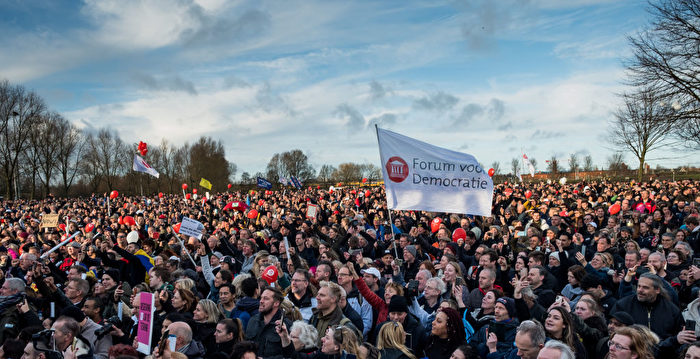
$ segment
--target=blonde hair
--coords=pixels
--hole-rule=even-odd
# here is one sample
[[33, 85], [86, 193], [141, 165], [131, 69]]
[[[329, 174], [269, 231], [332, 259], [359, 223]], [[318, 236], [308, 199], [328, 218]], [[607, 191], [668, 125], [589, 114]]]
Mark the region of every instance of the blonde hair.
[[232, 282], [232, 284], [235, 288], [235, 298], [237, 299], [245, 296], [245, 295], [242, 291], [242, 282], [246, 279], [251, 277], [251, 275], [247, 273], [242, 273], [235, 276], [235, 277]]
[[217, 304], [211, 300], [207, 299], [201, 299], [197, 305], [201, 307], [201, 310], [205, 312], [207, 315], [206, 323], [217, 323], [222, 315], [221, 311], [219, 309]]
[[415, 357], [408, 348], [404, 345], [406, 334], [401, 323], [393, 321], [384, 324], [379, 331], [377, 339], [377, 348], [381, 350], [387, 348], [392, 348], [400, 351], [410, 359], [415, 359]]
[[654, 359], [653, 346], [658, 343], [658, 337], [651, 336], [648, 332], [644, 331], [645, 328], [640, 326], [635, 325], [630, 327], [624, 327], [616, 329], [615, 333], [611, 337], [611, 339], [617, 336], [625, 336], [629, 338], [631, 343], [630, 346], [630, 351], [638, 356], [639, 359]]
[[178, 279], [175, 283], [175, 285], [181, 289], [186, 289], [195, 292], [194, 287], [195, 289], [195, 281], [190, 278], [180, 278], [182, 279]]
[[340, 342], [339, 348], [346, 352], [354, 355], [361, 358], [359, 348], [360, 344], [358, 338], [355, 332], [351, 328], [340, 326], [333, 329], [333, 339], [336, 343]]

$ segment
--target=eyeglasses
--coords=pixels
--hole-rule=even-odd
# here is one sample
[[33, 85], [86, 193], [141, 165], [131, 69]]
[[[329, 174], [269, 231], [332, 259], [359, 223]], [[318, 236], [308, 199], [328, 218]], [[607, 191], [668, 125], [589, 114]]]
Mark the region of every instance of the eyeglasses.
[[617, 351], [631, 350], [629, 349], [631, 348], [624, 347], [618, 343], [616, 343], [611, 340], [609, 340], [608, 343], [609, 348], [613, 348]]

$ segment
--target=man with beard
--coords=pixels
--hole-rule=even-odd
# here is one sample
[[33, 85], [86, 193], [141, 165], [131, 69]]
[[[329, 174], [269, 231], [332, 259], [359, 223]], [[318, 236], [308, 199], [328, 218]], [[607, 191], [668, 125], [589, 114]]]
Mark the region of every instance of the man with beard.
[[282, 319], [287, 327], [291, 327], [292, 323], [288, 318], [282, 318], [282, 313], [280, 306], [284, 298], [282, 293], [277, 287], [268, 287], [263, 292], [260, 298], [258, 313], [253, 316], [248, 323], [245, 334], [247, 339], [258, 343], [258, 350], [257, 355], [265, 359], [271, 359], [282, 358], [282, 348], [280, 336], [276, 333], [275, 326], [276, 321]]
[[645, 273], [640, 276], [637, 286], [637, 290], [636, 294], [625, 297], [619, 300], [610, 312], [614, 315], [617, 311], [623, 311], [631, 315], [635, 324], [639, 324], [649, 328], [660, 337], [662, 341], [667, 338], [674, 336], [681, 331], [683, 324], [681, 313], [677, 306], [669, 300], [660, 277], [651, 273]]
[[316, 307], [317, 303], [316, 299], [313, 295], [309, 286], [310, 275], [308, 271], [301, 269], [297, 269], [292, 276], [291, 285], [291, 290], [287, 297], [300, 311], [304, 321], [308, 322], [313, 314], [312, 309]]

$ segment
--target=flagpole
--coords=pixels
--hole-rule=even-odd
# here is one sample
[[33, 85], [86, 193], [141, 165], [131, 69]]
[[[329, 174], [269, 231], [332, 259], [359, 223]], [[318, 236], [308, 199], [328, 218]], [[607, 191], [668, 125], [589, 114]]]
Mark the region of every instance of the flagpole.
[[[394, 229], [393, 222], [391, 215], [391, 209], [389, 206], [388, 200], [386, 194], [386, 185], [385, 188], [385, 201], [387, 202], [387, 206], [389, 222], [389, 226], [391, 230], [392, 236], [392, 241], [394, 245], [395, 257], [397, 260], [398, 258], [398, 251], [396, 245]], [[375, 128], [377, 139], [378, 144], [378, 148], [381, 149], [378, 131], [378, 126], [379, 125], [375, 124]], [[382, 158], [382, 154], [380, 149], [380, 164], [384, 164], [384, 158]]]

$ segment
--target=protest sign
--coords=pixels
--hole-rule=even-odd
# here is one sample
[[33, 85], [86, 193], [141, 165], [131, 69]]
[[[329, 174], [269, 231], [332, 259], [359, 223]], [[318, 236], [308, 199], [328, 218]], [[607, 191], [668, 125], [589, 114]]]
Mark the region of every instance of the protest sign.
[[151, 355], [151, 349], [153, 326], [153, 317], [155, 309], [153, 297], [153, 293], [144, 292], [140, 292], [140, 306], [138, 311], [137, 338], [138, 345], [137, 350], [145, 355]]
[[312, 219], [316, 218], [318, 211], [318, 206], [313, 204], [309, 204], [307, 209], [306, 216], [307, 219]]
[[42, 218], [40, 225], [41, 228], [56, 228], [58, 225], [59, 215], [57, 214], [44, 214]]
[[377, 127], [377, 133], [388, 207], [399, 210], [417, 210], [459, 213], [490, 216], [493, 192], [493, 182], [474, 156], [442, 148]]
[[204, 228], [203, 224], [193, 219], [187, 217], [183, 217], [180, 228], [179, 233], [188, 236], [194, 237], [201, 240], [202, 236], [202, 232]]

